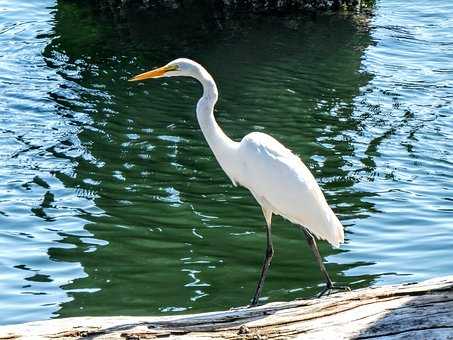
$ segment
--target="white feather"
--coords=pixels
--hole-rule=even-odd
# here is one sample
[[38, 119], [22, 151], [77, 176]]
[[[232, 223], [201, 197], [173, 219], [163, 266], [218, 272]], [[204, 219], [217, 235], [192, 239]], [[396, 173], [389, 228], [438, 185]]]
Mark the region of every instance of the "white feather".
[[238, 177], [234, 179], [242, 185], [250, 190], [260, 205], [274, 214], [279, 215], [292, 222], [305, 227], [319, 238], [326, 240], [337, 248], [344, 240], [343, 227], [327, 203], [323, 194], [312, 174], [298, 156], [294, 154], [275, 139], [267, 134], [257, 132], [253, 132], [244, 137], [240, 143], [238, 151], [237, 166], [242, 168], [238, 171], [233, 171]]
[[[203, 85], [203, 95], [198, 102], [196, 111], [199, 124], [204, 136], [220, 165], [234, 185], [241, 185], [248, 188], [261, 206], [267, 225], [267, 240], [266, 253], [257, 287], [251, 305], [257, 305], [265, 278], [270, 265], [273, 254], [271, 231], [272, 214], [280, 215], [290, 221], [307, 229], [318, 238], [326, 240], [334, 246], [339, 247], [340, 243], [344, 242], [344, 233], [342, 225], [327, 203], [323, 194], [312, 174], [299, 157], [294, 154], [271, 136], [263, 133], [254, 132], [245, 136], [240, 143], [231, 140], [223, 131], [217, 123], [214, 116], [214, 107], [218, 97], [217, 87], [211, 75], [200, 65], [192, 60], [181, 58], [173, 61], [163, 67], [135, 76], [132, 81], [158, 77], [187, 76], [197, 79]], [[315, 241], [310, 234], [306, 234], [308, 242], [313, 251], [322, 272], [326, 280], [326, 288], [321, 294], [335, 287], [324, 266]]]
[[[223, 131], [217, 123], [214, 116], [214, 106], [218, 98], [218, 93], [216, 85], [210, 74], [200, 65], [192, 60], [181, 58], [169, 63], [163, 68], [140, 75], [133, 79], [143, 79], [149, 76], [188, 76], [196, 79], [203, 85], [203, 95], [197, 105], [197, 118], [202, 131], [217, 160], [234, 185], [240, 184], [250, 190], [262, 208], [266, 221], [270, 227], [272, 214], [280, 215], [293, 223], [303, 226], [320, 239], [325, 239], [334, 246], [338, 247], [344, 240], [343, 226], [328, 205], [314, 177], [301, 160], [288, 149], [272, 137], [263, 133], [253, 132], [244, 137], [240, 143], [231, 140]], [[163, 75], [161, 69], [170, 70]]]

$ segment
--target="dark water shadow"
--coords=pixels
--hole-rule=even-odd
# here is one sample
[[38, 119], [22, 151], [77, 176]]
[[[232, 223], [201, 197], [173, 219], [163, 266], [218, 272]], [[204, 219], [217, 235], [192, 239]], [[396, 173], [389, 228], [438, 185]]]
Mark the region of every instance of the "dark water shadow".
[[[154, 21], [141, 17], [131, 18], [116, 26], [87, 6], [60, 0], [57, 9], [54, 38], [44, 51], [45, 61], [65, 79], [58, 89], [50, 90], [49, 94], [62, 116], [71, 118], [81, 129], [79, 137], [86, 152], [73, 158], [77, 165], [75, 175], [55, 174], [65, 185], [91, 194], [102, 213], [95, 215], [81, 211], [81, 216], [91, 222], [85, 227], [96, 237], [90, 240], [67, 237], [63, 242], [78, 245], [72, 249], [49, 249], [49, 255], [56, 261], [79, 261], [88, 276], [63, 287], [74, 299], [63, 304], [59, 316], [122, 314], [132, 315], [214, 310], [247, 302], [256, 280], [264, 245], [263, 220], [259, 209], [245, 190], [233, 187], [216, 163], [201, 135], [193, 111], [199, 88], [192, 80], [180, 79], [139, 85], [126, 82], [131, 75], [162, 64], [173, 58], [183, 56], [193, 58], [206, 65], [219, 84], [221, 95], [216, 114], [225, 131], [237, 140], [252, 130], [268, 132], [299, 153], [313, 171], [331, 204], [347, 226], [353, 218], [365, 218], [375, 208], [363, 199], [371, 194], [352, 189], [357, 178], [345, 169], [354, 150], [347, 132], [360, 129], [360, 120], [353, 117], [354, 99], [371, 76], [360, 71], [362, 52], [371, 43], [367, 28], [346, 17], [331, 15], [317, 17], [265, 18], [252, 21], [231, 21], [220, 30], [190, 25], [182, 18], [164, 18]], [[264, 294], [267, 298], [288, 300], [301, 296], [312, 296], [320, 289], [321, 277], [299, 230], [277, 218], [275, 222], [277, 252]], [[350, 268], [372, 264], [364, 262], [336, 262], [335, 255], [341, 252], [323, 243], [320, 247], [334, 280], [356, 287], [368, 286], [376, 279], [375, 275], [344, 276], [344, 272]], [[83, 289], [91, 289], [93, 293], [79, 292]]]

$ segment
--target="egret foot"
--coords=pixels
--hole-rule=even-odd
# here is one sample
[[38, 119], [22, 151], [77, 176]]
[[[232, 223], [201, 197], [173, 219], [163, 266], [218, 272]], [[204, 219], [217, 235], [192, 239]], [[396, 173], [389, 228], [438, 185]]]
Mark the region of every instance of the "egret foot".
[[329, 284], [325, 285], [327, 286], [316, 296], [319, 298], [325, 295], [329, 295], [335, 292], [342, 291], [351, 291], [350, 287], [348, 286], [337, 286], [331, 283]]
[[244, 306], [233, 307], [229, 308], [229, 311], [233, 311], [244, 310], [255, 306], [250, 305], [246, 305]]
[[250, 303], [252, 304], [236, 307], [232, 307], [228, 310], [233, 311], [244, 310], [259, 306], [259, 304], [258, 303], [254, 304]]

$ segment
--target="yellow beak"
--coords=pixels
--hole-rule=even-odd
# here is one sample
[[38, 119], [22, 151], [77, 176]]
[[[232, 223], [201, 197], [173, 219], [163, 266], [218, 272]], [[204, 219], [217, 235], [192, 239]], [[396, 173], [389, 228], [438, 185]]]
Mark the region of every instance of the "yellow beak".
[[170, 71], [174, 71], [176, 68], [173, 66], [164, 66], [150, 71], [139, 74], [128, 80], [129, 81], [138, 81], [163, 76], [166, 72]]

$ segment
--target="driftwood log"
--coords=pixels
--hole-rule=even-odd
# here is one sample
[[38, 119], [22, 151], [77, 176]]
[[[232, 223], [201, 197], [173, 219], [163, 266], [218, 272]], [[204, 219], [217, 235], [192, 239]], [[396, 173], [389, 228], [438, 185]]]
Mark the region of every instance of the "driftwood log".
[[340, 293], [319, 299], [299, 300], [288, 302], [271, 303], [253, 308], [241, 308], [225, 311], [198, 314], [161, 317], [80, 317], [34, 322], [0, 327], [0, 339], [38, 339], [42, 338], [57, 339], [89, 338], [94, 339], [246, 339], [366, 339], [453, 339], [453, 275], [420, 283], [360, 289], [353, 292]]

